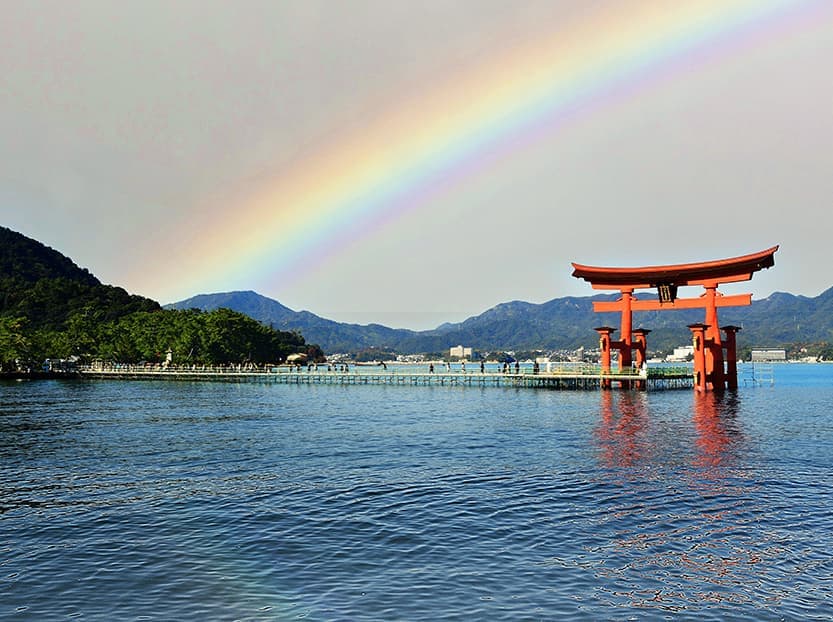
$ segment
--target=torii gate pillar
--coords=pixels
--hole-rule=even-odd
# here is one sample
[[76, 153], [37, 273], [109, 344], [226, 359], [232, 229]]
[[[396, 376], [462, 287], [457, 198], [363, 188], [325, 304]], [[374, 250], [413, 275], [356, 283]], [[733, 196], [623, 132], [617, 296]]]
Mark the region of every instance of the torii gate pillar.
[[694, 373], [694, 389], [700, 391], [706, 391], [708, 387], [707, 377], [708, 379], [706, 356], [706, 331], [709, 327], [705, 324], [700, 323], [696, 323], [688, 326], [692, 334]]
[[736, 334], [741, 328], [737, 326], [728, 325], [721, 328], [726, 334], [725, 346], [726, 354], [726, 384], [728, 389], [737, 389], [738, 385], [737, 370]]
[[[600, 334], [599, 343], [601, 370], [603, 375], [610, 374], [611, 368], [611, 358], [612, 334], [616, 329], [612, 327], [603, 326], [593, 329]], [[606, 389], [611, 387], [611, 381], [604, 379], [601, 382], [601, 387]]]
[[724, 364], [722, 344], [717, 315], [717, 282], [704, 283], [705, 292], [703, 296], [705, 305], [705, 319], [706, 331], [705, 370], [708, 389], [722, 389], [725, 385]]
[[621, 297], [620, 302], [622, 311], [621, 318], [620, 339], [618, 344], [619, 354], [619, 363], [618, 367], [620, 372], [626, 372], [632, 366], [632, 355], [631, 350], [633, 342], [632, 325], [632, 312], [633, 288], [623, 288], [621, 291]]
[[[647, 357], [647, 335], [652, 331], [648, 329], [641, 328], [633, 330], [633, 337], [634, 343], [633, 347], [636, 355], [635, 358], [635, 366], [637, 370], [641, 371], [646, 363]], [[641, 389], [645, 388], [645, 381], [641, 379], [637, 381], [636, 386]]]

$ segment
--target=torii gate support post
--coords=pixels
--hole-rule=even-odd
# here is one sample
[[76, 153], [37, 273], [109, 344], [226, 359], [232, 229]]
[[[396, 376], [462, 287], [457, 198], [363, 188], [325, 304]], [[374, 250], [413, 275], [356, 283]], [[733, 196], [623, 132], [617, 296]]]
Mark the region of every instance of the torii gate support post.
[[717, 315], [717, 282], [704, 283], [705, 312], [706, 338], [705, 365], [706, 379], [710, 390], [722, 390], [725, 386], [723, 350]]
[[[647, 355], [647, 336], [651, 331], [647, 329], [640, 328], [632, 331], [634, 342], [634, 349], [636, 354], [635, 361], [636, 368], [641, 372], [646, 361]], [[644, 389], [646, 384], [644, 380], [640, 379], [636, 383], [637, 388]]]
[[688, 326], [692, 334], [693, 351], [694, 373], [694, 389], [700, 391], [706, 391], [708, 387], [706, 372], [706, 358], [705, 354], [706, 348], [705, 337], [705, 333], [708, 326], [700, 323], [696, 323]]
[[733, 390], [738, 388], [737, 365], [736, 340], [736, 332], [742, 329], [737, 326], [728, 325], [721, 328], [726, 334], [725, 346], [726, 352], [726, 382], [727, 388]]
[[[628, 373], [632, 365], [632, 347], [633, 343], [632, 326], [632, 312], [633, 288], [621, 288], [621, 308], [622, 308], [620, 328], [620, 339], [616, 345], [619, 351], [618, 368], [620, 373]], [[623, 388], [631, 388], [632, 383], [628, 380], [621, 380], [619, 385]]]
[[621, 320], [619, 352], [619, 363], [618, 367], [620, 372], [625, 372], [632, 366], [632, 355], [631, 351], [633, 342], [632, 325], [632, 312], [633, 288], [623, 288], [621, 291]]
[[[608, 326], [604, 326], [593, 329], [598, 332], [600, 336], [599, 342], [601, 370], [602, 375], [610, 374], [611, 368], [611, 354], [612, 334], [616, 329]], [[607, 389], [611, 388], [611, 381], [607, 379], [601, 379], [601, 387]]]

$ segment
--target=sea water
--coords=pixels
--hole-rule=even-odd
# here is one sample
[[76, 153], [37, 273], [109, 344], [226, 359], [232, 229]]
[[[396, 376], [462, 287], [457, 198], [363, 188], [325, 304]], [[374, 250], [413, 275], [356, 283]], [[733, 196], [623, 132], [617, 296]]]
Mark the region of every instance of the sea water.
[[358, 620], [739, 619], [830, 619], [833, 614], [833, 365], [776, 365], [773, 385], [747, 386], [721, 396], [691, 392], [563, 391], [461, 386], [343, 386], [158, 381], [48, 381], [0, 383], [0, 620]]

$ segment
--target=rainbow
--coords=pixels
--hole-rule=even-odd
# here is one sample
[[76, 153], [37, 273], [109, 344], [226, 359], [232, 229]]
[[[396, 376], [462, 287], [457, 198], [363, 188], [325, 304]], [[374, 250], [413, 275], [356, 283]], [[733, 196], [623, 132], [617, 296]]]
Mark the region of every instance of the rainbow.
[[235, 288], [281, 287], [317, 268], [310, 256], [326, 261], [426, 203], [429, 199], [477, 179], [488, 167], [509, 157], [537, 139], [593, 111], [603, 110], [615, 97], [637, 97], [655, 82], [683, 76], [686, 65], [725, 54], [733, 47], [765, 39], [821, 7], [825, 0], [797, 2], [778, 0], [711, 0], [676, 2], [641, 0], [632, 2], [615, 2], [538, 40], [531, 41], [471, 72], [439, 79], [416, 100], [392, 106], [369, 125], [343, 135], [327, 147], [296, 162], [232, 209], [208, 211], [182, 256], [173, 257], [178, 270], [161, 269], [133, 275], [131, 282], [147, 281], [145, 291], [159, 290], [159, 279], [172, 279], [171, 290], [217, 291], [217, 284], [235, 283]]

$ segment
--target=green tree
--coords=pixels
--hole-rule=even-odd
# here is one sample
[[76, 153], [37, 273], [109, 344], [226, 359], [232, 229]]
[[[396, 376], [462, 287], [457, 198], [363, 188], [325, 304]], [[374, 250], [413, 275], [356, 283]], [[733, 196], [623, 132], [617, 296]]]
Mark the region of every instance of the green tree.
[[96, 353], [99, 340], [98, 334], [101, 323], [102, 313], [91, 305], [87, 305], [82, 309], [72, 314], [66, 321], [66, 329], [61, 333], [63, 345], [54, 354], [61, 358], [68, 358], [74, 355], [85, 361], [89, 360]]
[[15, 359], [27, 358], [30, 353], [30, 344], [25, 329], [27, 323], [25, 318], [15, 317], [4, 317], [0, 316], [0, 369], [13, 368]]

